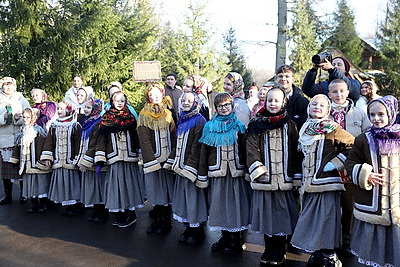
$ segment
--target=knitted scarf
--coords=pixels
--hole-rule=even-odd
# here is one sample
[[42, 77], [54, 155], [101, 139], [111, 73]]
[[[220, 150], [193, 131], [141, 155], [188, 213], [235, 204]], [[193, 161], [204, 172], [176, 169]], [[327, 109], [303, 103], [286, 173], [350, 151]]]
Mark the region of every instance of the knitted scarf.
[[208, 122], [204, 126], [202, 135], [199, 141], [200, 142], [213, 147], [229, 146], [235, 143], [237, 137], [237, 133], [244, 133], [246, 128], [245, 125], [238, 120], [235, 113], [232, 113], [226, 116], [222, 116], [215, 114], [213, 118]]
[[158, 130], [168, 128], [172, 120], [172, 115], [171, 111], [166, 108], [170, 107], [172, 103], [169, 96], [164, 96], [162, 102], [159, 104], [150, 103], [146, 103], [144, 107], [141, 111], [139, 115], [138, 126], [144, 126], [149, 128], [152, 130]]
[[379, 128], [372, 127], [367, 131], [372, 135], [374, 142], [371, 147], [377, 154], [382, 155], [400, 155], [400, 125], [395, 123], [397, 112], [398, 114], [398, 102], [396, 98], [390, 95], [384, 97], [376, 99], [370, 102], [368, 106], [368, 115], [370, 118], [369, 110], [372, 103], [378, 102], [384, 105], [387, 111], [389, 119], [389, 123], [385, 127]]

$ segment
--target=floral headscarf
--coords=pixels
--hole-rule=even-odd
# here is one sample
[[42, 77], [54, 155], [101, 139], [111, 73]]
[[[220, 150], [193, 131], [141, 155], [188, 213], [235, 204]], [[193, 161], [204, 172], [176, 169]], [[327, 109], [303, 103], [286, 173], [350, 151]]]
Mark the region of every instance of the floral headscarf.
[[[121, 131], [125, 131], [136, 128], [137, 122], [135, 117], [129, 110], [127, 106], [128, 102], [126, 97], [123, 92], [115, 92], [111, 100], [111, 105], [110, 109], [106, 111], [102, 117], [100, 127], [100, 133], [103, 134], [112, 133], [116, 133]], [[114, 103], [114, 98], [119, 94], [123, 95], [126, 101], [124, 107], [120, 110], [116, 109]]]
[[[338, 125], [332, 120], [328, 119], [330, 112], [331, 107], [331, 103], [329, 99], [326, 95], [322, 94], [318, 94], [312, 98], [309, 103], [307, 108], [308, 118], [301, 128], [299, 132], [299, 146], [302, 150], [305, 146], [312, 145], [316, 141], [323, 139], [325, 135], [335, 130]], [[310, 113], [310, 109], [313, 101], [318, 98], [324, 98], [328, 104], [327, 111], [323, 118], [319, 119], [315, 119], [311, 118]]]
[[381, 155], [396, 155], [400, 154], [400, 125], [395, 123], [398, 112], [398, 101], [393, 95], [389, 95], [384, 97], [376, 99], [370, 102], [368, 106], [368, 116], [371, 120], [369, 111], [371, 106], [375, 103], [381, 103], [386, 109], [388, 116], [389, 121], [387, 126], [380, 128], [371, 127], [368, 132], [371, 134], [375, 143], [372, 147], [373, 150]]
[[92, 106], [92, 110], [88, 117], [85, 120], [82, 126], [82, 136], [84, 139], [88, 138], [90, 134], [94, 127], [95, 126], [101, 121], [101, 114], [103, 110], [103, 101], [99, 99], [89, 98], [90, 99], [86, 102], [90, 102]]
[[229, 72], [226, 76], [225, 78], [229, 79], [233, 84], [234, 89], [232, 93], [231, 94], [233, 98], [244, 98], [244, 90], [243, 92], [244, 86], [244, 82], [242, 77], [239, 73], [233, 72]]
[[179, 119], [177, 125], [177, 130], [176, 135], [178, 136], [190, 130], [192, 127], [197, 126], [204, 125], [206, 122], [205, 118], [200, 114], [201, 102], [197, 94], [196, 94], [192, 92], [182, 94], [182, 100], [185, 95], [186, 94], [193, 94], [194, 96], [194, 101], [193, 105], [189, 111], [185, 111], [181, 110]]
[[70, 122], [76, 119], [75, 116], [76, 111], [75, 107], [68, 102], [66, 101], [62, 101], [57, 105], [64, 104], [67, 106], [65, 108], [66, 112], [66, 116], [62, 118], [58, 117], [57, 117], [56, 121], [61, 122]]

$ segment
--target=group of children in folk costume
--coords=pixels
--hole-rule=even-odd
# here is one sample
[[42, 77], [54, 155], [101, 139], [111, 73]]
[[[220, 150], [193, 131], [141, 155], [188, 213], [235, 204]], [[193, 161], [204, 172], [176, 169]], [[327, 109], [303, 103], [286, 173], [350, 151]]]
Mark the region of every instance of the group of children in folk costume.
[[[341, 266], [334, 251], [341, 243], [341, 226], [340, 194], [344, 189], [344, 161], [353, 144], [354, 137], [342, 128], [342, 120], [332, 121], [328, 117], [344, 118], [330, 111], [338, 107], [349, 111], [348, 103], [335, 103], [333, 109], [326, 95], [316, 95], [310, 102], [308, 109], [309, 118], [298, 133], [292, 121], [287, 118], [285, 94], [279, 89], [270, 90], [267, 94], [265, 105], [251, 122], [245, 137], [245, 125], [240, 122], [233, 111], [234, 101], [229, 93], [222, 93], [216, 96], [214, 103], [217, 112], [208, 123], [199, 113], [199, 101], [194, 93], [185, 93], [182, 98], [182, 109], [176, 130], [169, 107], [169, 99], [163, 96], [163, 88], [154, 83], [145, 89], [146, 104], [137, 121], [127, 107], [126, 96], [121, 92], [112, 94], [110, 110], [106, 112], [100, 122], [98, 117], [91, 123], [90, 114], [82, 129], [73, 119], [73, 108], [62, 102], [57, 106], [58, 118], [51, 126], [42, 152], [34, 152], [45, 164], [53, 169], [48, 197], [52, 200], [70, 206], [82, 201], [86, 205], [102, 205], [118, 215], [113, 225], [127, 227], [136, 221], [135, 208], [142, 207], [145, 198], [154, 206], [154, 222], [146, 231], [162, 234], [171, 231], [171, 210], [175, 219], [186, 224], [188, 228], [179, 236], [179, 241], [199, 245], [204, 239], [203, 225], [207, 219], [211, 230], [221, 230], [223, 236], [211, 246], [213, 251], [221, 250], [227, 254], [241, 253], [243, 244], [242, 231], [250, 229], [264, 234], [265, 248], [260, 263], [278, 265], [284, 262], [287, 237], [292, 235], [291, 244], [312, 253], [308, 264], [320, 266]], [[363, 263], [394, 267], [399, 259], [398, 185], [399, 181], [399, 126], [394, 122], [397, 111], [397, 99], [388, 96], [372, 101], [368, 107], [368, 114], [373, 124], [370, 130], [358, 136], [345, 164], [355, 186], [355, 224], [351, 247]], [[45, 139], [45, 132], [34, 125], [34, 112], [26, 111], [26, 122], [22, 133], [20, 150], [21, 170], [25, 171], [26, 184], [36, 185], [35, 176], [49, 175], [48, 170], [41, 174], [28, 175], [28, 153], [32, 153], [32, 147]], [[86, 184], [82, 193], [97, 191], [98, 196], [91, 200], [81, 195], [80, 181], [93, 176], [96, 165], [96, 179], [106, 173], [104, 185]], [[301, 171], [302, 208], [299, 215], [291, 190], [297, 183]], [[47, 190], [30, 190], [29, 196], [35, 198], [45, 197]], [[138, 164], [140, 147], [142, 153], [144, 177], [140, 175]], [[86, 152], [78, 157], [80, 141], [88, 144]], [[81, 178], [74, 164], [80, 158], [79, 165], [83, 173]], [[250, 183], [244, 179], [247, 166], [250, 173]], [[109, 169], [102, 173], [102, 167]]]

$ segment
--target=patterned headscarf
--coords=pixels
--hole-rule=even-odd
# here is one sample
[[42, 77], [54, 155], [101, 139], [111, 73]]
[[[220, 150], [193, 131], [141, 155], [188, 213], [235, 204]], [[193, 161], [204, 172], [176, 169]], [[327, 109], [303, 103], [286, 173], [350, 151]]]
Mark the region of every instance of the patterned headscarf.
[[103, 110], [103, 101], [99, 99], [89, 98], [87, 102], [90, 102], [92, 106], [92, 110], [88, 117], [85, 120], [82, 126], [82, 136], [84, 139], [88, 138], [90, 134], [93, 129], [101, 120], [101, 114]]
[[257, 134], [265, 132], [265, 131], [280, 128], [286, 123], [287, 123], [289, 119], [286, 107], [287, 107], [287, 100], [285, 92], [282, 89], [276, 88], [268, 91], [267, 96], [267, 100], [269, 93], [275, 90], [279, 90], [283, 94], [283, 98], [282, 107], [280, 111], [274, 114], [270, 113], [265, 106], [268, 103], [265, 100], [264, 106], [257, 112], [255, 116], [250, 123], [248, 127], [248, 134]]
[[31, 127], [35, 125], [37, 121], [39, 112], [39, 110], [35, 108], [26, 108], [25, 107], [24, 112], [29, 112], [31, 116], [31, 120], [29, 124], [25, 126], [31, 126]]
[[205, 124], [206, 122], [205, 118], [199, 113], [201, 107], [200, 104], [200, 100], [197, 94], [196, 94], [192, 92], [190, 92], [182, 94], [182, 99], [186, 94], [190, 94], [194, 95], [194, 101], [193, 105], [189, 111], [185, 111], [181, 110], [179, 119], [177, 125], [177, 130], [176, 135], [178, 136], [188, 131], [195, 126], [200, 126]]
[[[328, 119], [330, 112], [331, 107], [331, 103], [329, 99], [326, 95], [322, 94], [318, 94], [312, 98], [309, 103], [307, 108], [308, 118], [301, 128], [299, 132], [299, 146], [302, 150], [305, 146], [312, 145], [316, 141], [323, 139], [325, 135], [335, 130], [338, 125], [332, 120]], [[315, 99], [322, 98], [326, 99], [327, 105], [328, 103], [327, 112], [322, 119], [315, 119], [311, 118], [310, 113], [311, 106]]]
[[233, 84], [234, 89], [231, 94], [233, 98], [244, 98], [244, 90], [243, 92], [244, 86], [244, 82], [242, 77], [239, 73], [233, 72], [229, 72], [226, 76], [225, 78], [229, 79]]
[[386, 109], [388, 116], [389, 121], [387, 125], [381, 128], [370, 127], [369, 132], [372, 135], [375, 145], [371, 147], [374, 151], [382, 155], [396, 155], [400, 154], [400, 125], [395, 123], [398, 110], [398, 101], [393, 95], [389, 95], [384, 97], [376, 99], [372, 101], [368, 104], [368, 116], [370, 119], [370, 107], [375, 103], [381, 103]]
[[57, 117], [56, 121], [61, 122], [69, 122], [75, 119], [75, 115], [76, 111], [75, 107], [68, 102], [66, 101], [62, 101], [57, 105], [64, 104], [67, 106], [65, 108], [66, 112], [66, 116], [63, 118]]
[[[116, 92], [111, 99], [111, 105], [110, 109], [106, 111], [103, 115], [100, 124], [101, 122], [100, 134], [116, 133], [122, 131], [132, 130], [136, 128], [137, 122], [135, 117], [129, 110], [127, 106], [128, 103], [126, 95], [122, 92]], [[126, 101], [124, 107], [120, 110], [117, 109], [114, 104], [114, 98], [119, 94], [123, 95]]]

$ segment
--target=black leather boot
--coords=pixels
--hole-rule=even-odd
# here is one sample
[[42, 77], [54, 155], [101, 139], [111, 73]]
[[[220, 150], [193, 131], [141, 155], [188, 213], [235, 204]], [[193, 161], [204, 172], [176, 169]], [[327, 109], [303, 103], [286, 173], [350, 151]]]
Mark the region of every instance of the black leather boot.
[[189, 236], [186, 243], [189, 244], [193, 245], [197, 245], [202, 244], [205, 239], [205, 233], [204, 229], [202, 225], [198, 226], [200, 227], [195, 227], [191, 228], [191, 230], [189, 234]]
[[269, 235], [264, 235], [264, 239], [265, 245], [264, 253], [262, 255], [260, 259], [260, 264], [270, 265], [272, 258], [272, 241], [273, 243], [272, 237], [267, 236]]
[[284, 264], [286, 255], [286, 236], [279, 236], [275, 235], [271, 237], [272, 239], [272, 243], [273, 245], [271, 258], [270, 263], [270, 265], [280, 266]]
[[23, 195], [23, 181], [21, 181], [23, 180], [19, 181], [20, 189], [20, 204], [25, 204], [27, 202], [27, 198], [24, 196]]
[[231, 255], [238, 254], [243, 252], [243, 244], [242, 233], [241, 231], [239, 232], [232, 232], [230, 233], [231, 237], [231, 242], [223, 249], [223, 253], [226, 254]]
[[161, 219], [158, 229], [157, 228], [156, 233], [162, 235], [168, 233], [172, 230], [172, 226], [171, 217], [172, 209], [171, 205], [167, 205], [169, 206], [164, 206], [162, 207], [160, 219]]
[[37, 197], [33, 198], [31, 198], [31, 204], [30, 208], [27, 209], [27, 213], [34, 213], [38, 211], [39, 209], [39, 201]]
[[39, 208], [38, 213], [46, 213], [48, 210], [48, 198], [44, 197], [45, 198], [39, 198]]
[[214, 251], [221, 251], [226, 247], [227, 247], [230, 242], [231, 242], [231, 238], [232, 238], [229, 232], [227, 231], [221, 231], [221, 235], [220, 239], [216, 242], [212, 244], [211, 250]]
[[0, 205], [12, 204], [12, 183], [10, 179], [3, 179], [3, 183], [5, 195], [1, 200], [0, 198]]

